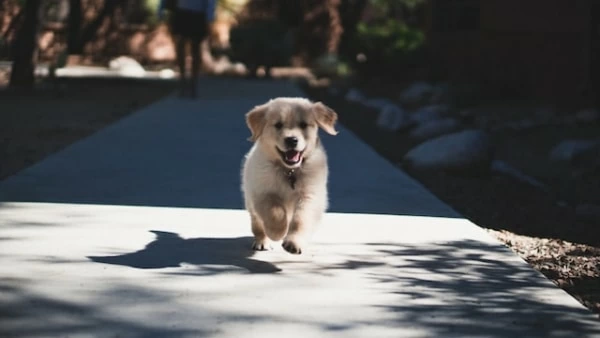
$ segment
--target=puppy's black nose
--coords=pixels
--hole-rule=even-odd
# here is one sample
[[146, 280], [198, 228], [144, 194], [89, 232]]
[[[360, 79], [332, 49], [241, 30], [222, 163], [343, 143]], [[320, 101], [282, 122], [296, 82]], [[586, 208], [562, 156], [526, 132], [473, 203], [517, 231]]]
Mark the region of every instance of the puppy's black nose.
[[298, 138], [296, 137], [286, 137], [284, 140], [285, 144], [287, 148], [292, 149], [296, 147], [298, 143]]

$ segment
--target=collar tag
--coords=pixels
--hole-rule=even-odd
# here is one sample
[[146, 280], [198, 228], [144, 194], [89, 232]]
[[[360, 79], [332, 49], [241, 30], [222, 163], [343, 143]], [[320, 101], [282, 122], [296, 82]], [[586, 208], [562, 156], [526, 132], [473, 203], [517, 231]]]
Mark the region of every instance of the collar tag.
[[287, 176], [288, 182], [289, 182], [292, 189], [295, 189], [296, 177], [294, 170], [290, 170], [287, 172]]

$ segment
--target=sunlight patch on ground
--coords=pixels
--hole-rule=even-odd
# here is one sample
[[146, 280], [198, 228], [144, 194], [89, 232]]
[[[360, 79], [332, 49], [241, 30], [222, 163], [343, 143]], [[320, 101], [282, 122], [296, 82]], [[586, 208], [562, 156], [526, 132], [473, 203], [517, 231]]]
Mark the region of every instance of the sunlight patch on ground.
[[252, 240], [247, 212], [240, 210], [10, 202], [0, 204], [0, 313], [8, 315], [0, 319], [0, 335], [39, 336], [51, 330], [59, 335], [123, 336], [239, 336], [240, 332], [260, 333], [262, 337], [280, 337], [283, 331], [292, 336], [372, 336], [468, 336], [474, 333], [489, 336], [508, 336], [518, 334], [547, 337], [556, 332], [600, 333], [596, 320], [587, 310], [475, 225], [464, 219], [431, 217], [332, 213], [326, 215], [309, 248], [301, 255], [290, 255], [278, 246], [272, 251], [255, 253], [250, 248]]

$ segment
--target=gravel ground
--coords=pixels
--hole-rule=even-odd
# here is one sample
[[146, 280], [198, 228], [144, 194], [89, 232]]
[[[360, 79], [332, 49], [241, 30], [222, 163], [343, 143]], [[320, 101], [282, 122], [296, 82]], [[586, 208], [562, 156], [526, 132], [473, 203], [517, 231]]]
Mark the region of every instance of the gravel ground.
[[536, 269], [552, 280], [559, 286], [571, 294], [583, 304], [597, 313], [600, 313], [600, 291], [598, 287], [598, 279], [600, 275], [600, 247], [574, 243], [558, 239], [552, 239], [517, 235], [505, 230], [500, 231], [488, 230], [495, 236], [523, 258]]

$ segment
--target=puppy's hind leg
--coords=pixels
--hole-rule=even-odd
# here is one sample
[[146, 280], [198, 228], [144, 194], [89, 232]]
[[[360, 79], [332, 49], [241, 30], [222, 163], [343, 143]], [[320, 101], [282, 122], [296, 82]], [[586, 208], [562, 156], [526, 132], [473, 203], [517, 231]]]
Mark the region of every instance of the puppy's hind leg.
[[273, 194], [265, 195], [256, 206], [256, 211], [263, 222], [264, 233], [272, 240], [277, 241], [281, 240], [288, 233], [288, 216], [285, 207], [281, 198]]
[[255, 238], [253, 244], [252, 249], [258, 251], [264, 251], [272, 249], [270, 241], [265, 232], [264, 227], [262, 220], [258, 218], [258, 216], [251, 212], [251, 228]]

